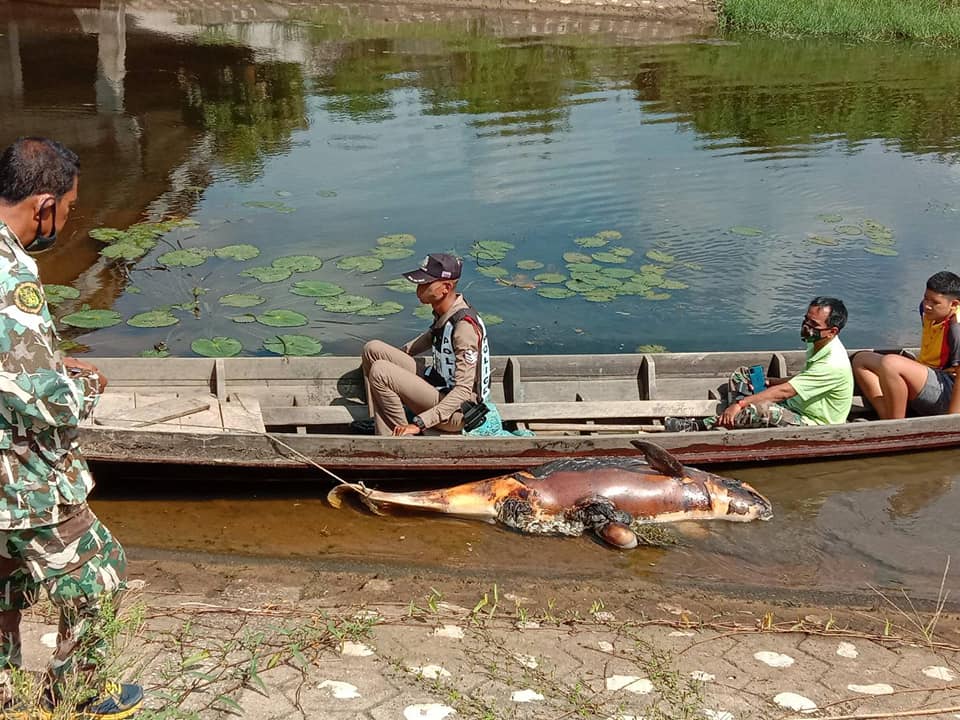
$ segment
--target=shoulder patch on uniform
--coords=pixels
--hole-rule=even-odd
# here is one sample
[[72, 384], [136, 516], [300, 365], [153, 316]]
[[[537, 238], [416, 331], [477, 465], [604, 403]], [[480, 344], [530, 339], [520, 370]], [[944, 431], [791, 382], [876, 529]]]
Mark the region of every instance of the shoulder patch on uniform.
[[476, 364], [478, 358], [478, 354], [476, 350], [472, 349], [469, 349], [464, 352], [464, 359], [467, 364], [472, 365]]
[[26, 281], [18, 284], [13, 291], [13, 298], [16, 305], [23, 312], [34, 314], [38, 314], [42, 308], [44, 300], [42, 292], [38, 284], [31, 281]]

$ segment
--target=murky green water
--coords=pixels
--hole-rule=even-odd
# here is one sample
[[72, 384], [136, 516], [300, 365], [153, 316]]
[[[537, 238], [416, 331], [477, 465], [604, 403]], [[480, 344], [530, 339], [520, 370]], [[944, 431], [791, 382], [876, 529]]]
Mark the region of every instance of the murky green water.
[[[851, 309], [847, 346], [914, 343], [922, 281], [937, 269], [960, 266], [960, 85], [957, 53], [916, 46], [736, 38], [672, 38], [670, 43], [641, 42], [611, 21], [566, 23], [536, 17], [439, 13], [398, 22], [398, 10], [261, 7], [241, 15], [184, 4], [133, 2], [103, 10], [0, 4], [0, 143], [26, 132], [59, 137], [82, 155], [81, 205], [62, 246], [41, 263], [45, 282], [74, 286], [81, 295], [58, 306], [61, 317], [88, 305], [118, 312], [114, 327], [64, 332], [99, 355], [135, 355], [162, 342], [173, 354], [188, 355], [196, 338], [222, 336], [238, 339], [246, 354], [266, 353], [261, 343], [278, 332], [311, 335], [333, 354], [355, 354], [371, 336], [400, 342], [423, 328], [412, 297], [384, 286], [429, 251], [452, 250], [468, 256], [463, 291], [481, 311], [504, 319], [490, 331], [494, 352], [612, 352], [653, 343], [675, 350], [794, 347], [803, 306], [815, 293], [841, 296]], [[172, 217], [190, 217], [198, 225], [169, 232], [136, 263], [108, 262], [88, 230]], [[301, 281], [336, 282], [349, 294], [402, 304], [400, 313], [364, 315], [331, 312], [290, 288]], [[346, 257], [371, 254], [380, 236], [414, 234], [413, 255], [366, 273], [336, 267]], [[176, 248], [213, 250], [237, 243], [255, 244], [261, 255], [242, 261], [205, 256], [195, 267], [170, 267], [158, 259]], [[290, 255], [319, 256], [324, 267], [267, 283], [239, 273]], [[171, 305], [176, 324], [157, 328], [131, 327], [125, 321], [140, 313]], [[270, 310], [300, 312], [306, 325], [280, 328], [255, 321]], [[599, 285], [568, 265], [574, 251], [604, 269]], [[230, 292], [260, 295], [265, 302], [253, 308], [224, 307], [217, 299]], [[574, 280], [572, 298], [544, 298], [544, 289], [570, 287], [536, 278], [544, 272]], [[513, 246], [491, 254], [480, 245], [481, 264], [468, 255], [476, 243], [493, 240]], [[600, 248], [574, 242], [605, 230], [620, 233]]]

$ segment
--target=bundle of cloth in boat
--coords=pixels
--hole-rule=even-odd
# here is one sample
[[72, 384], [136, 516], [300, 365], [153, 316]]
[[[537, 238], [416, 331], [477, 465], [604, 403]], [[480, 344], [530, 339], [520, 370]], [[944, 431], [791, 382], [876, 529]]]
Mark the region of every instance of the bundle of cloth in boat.
[[487, 413], [482, 423], [470, 430], [463, 429], [462, 433], [467, 436], [490, 437], [529, 437], [535, 435], [532, 431], [521, 429], [511, 431], [504, 428], [502, 418], [495, 404], [490, 399], [483, 402], [487, 407]]

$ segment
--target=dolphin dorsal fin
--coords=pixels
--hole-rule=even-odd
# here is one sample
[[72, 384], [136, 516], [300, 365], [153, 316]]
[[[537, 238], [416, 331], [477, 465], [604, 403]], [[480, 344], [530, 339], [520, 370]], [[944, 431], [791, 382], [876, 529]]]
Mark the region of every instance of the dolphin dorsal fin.
[[683, 466], [679, 461], [666, 450], [651, 442], [643, 440], [631, 440], [630, 442], [644, 454], [647, 461], [651, 468], [671, 477], [683, 477], [685, 473]]

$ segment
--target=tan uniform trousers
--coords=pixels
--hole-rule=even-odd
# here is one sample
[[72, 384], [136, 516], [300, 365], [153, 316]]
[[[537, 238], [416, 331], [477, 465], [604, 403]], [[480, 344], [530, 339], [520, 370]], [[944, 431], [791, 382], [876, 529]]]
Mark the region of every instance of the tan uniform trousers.
[[[362, 362], [368, 396], [378, 435], [392, 435], [395, 427], [408, 424], [404, 406], [417, 414], [436, 406], [440, 401], [441, 395], [439, 390], [416, 373], [416, 360], [400, 349], [378, 340], [367, 342], [363, 349]], [[463, 421], [461, 411], [456, 411], [448, 422], [438, 424], [435, 429], [451, 432], [460, 432]]]

